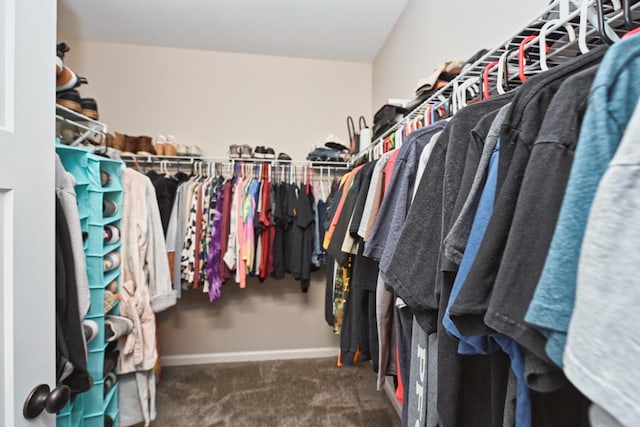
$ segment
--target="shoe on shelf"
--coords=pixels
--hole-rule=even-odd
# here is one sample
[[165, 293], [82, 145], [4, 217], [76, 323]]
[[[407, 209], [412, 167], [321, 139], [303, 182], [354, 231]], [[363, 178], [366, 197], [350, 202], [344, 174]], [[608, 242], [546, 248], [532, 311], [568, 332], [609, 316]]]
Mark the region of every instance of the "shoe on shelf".
[[99, 120], [99, 115], [96, 101], [92, 98], [81, 98], [81, 113], [87, 117], [94, 120]]
[[266, 148], [263, 146], [257, 146], [254, 151], [253, 153], [253, 157], [257, 159], [265, 159], [266, 157]]
[[139, 138], [134, 136], [124, 135], [124, 147], [123, 154], [131, 155], [135, 155], [139, 150]]
[[265, 151], [264, 158], [267, 159], [274, 159], [276, 158], [274, 149], [270, 147], [267, 147]]
[[149, 136], [141, 136], [137, 138], [139, 142], [137, 154], [146, 155], [155, 155], [156, 153], [155, 149], [153, 145], [153, 139]]
[[177, 144], [177, 155], [180, 156], [188, 156], [188, 148], [186, 145], [182, 144]]
[[87, 344], [91, 342], [99, 333], [99, 326], [94, 320], [86, 319], [83, 322], [83, 328], [86, 341]]
[[197, 157], [201, 157], [202, 155], [202, 149], [197, 145], [190, 145], [186, 147], [187, 153], [188, 156]]
[[103, 217], [110, 217], [118, 213], [118, 206], [113, 200], [105, 198], [103, 201]]
[[229, 157], [233, 159], [240, 158], [242, 153], [242, 146], [233, 144], [229, 146]]
[[107, 342], [112, 342], [117, 340], [121, 337], [128, 335], [133, 329], [133, 322], [129, 319], [125, 317], [113, 315], [105, 315], [105, 338]]
[[105, 314], [109, 313], [115, 306], [118, 298], [117, 294], [115, 294], [109, 290], [105, 290], [104, 293], [104, 310]]
[[106, 397], [108, 393], [116, 382], [117, 380], [117, 376], [114, 372], [110, 372], [105, 376], [104, 381], [104, 397]]
[[113, 342], [108, 344], [104, 354], [103, 372], [106, 373], [113, 371], [116, 367], [120, 351], [117, 348], [117, 342]]
[[56, 92], [61, 92], [73, 89], [77, 85], [78, 81], [78, 76], [68, 67], [63, 65], [61, 72], [57, 74], [56, 83]]
[[277, 159], [281, 161], [292, 161], [292, 158], [288, 155], [286, 153], [282, 153], [282, 151], [278, 156], [278, 158]]
[[167, 143], [164, 148], [165, 148], [165, 155], [168, 156], [176, 156], [177, 154], [177, 143], [176, 138], [172, 135], [168, 135], [167, 138]]
[[251, 159], [252, 157], [252, 153], [253, 149], [248, 145], [242, 145], [242, 151], [240, 157], [244, 159]]
[[106, 289], [115, 294], [117, 293], [117, 282], [118, 281], [114, 280], [108, 285], [107, 285]]
[[117, 132], [114, 133], [116, 134], [108, 134], [107, 139], [107, 146], [120, 151], [124, 151], [125, 145], [125, 135]]
[[121, 262], [121, 257], [120, 253], [115, 250], [110, 252], [103, 257], [103, 268], [104, 272], [109, 272], [120, 266]]
[[57, 104], [79, 113], [80, 113], [82, 109], [80, 93], [76, 90], [70, 89], [65, 91], [57, 93], [56, 100]]
[[61, 43], [57, 43], [56, 48], [57, 55], [60, 59], [64, 60], [65, 55], [69, 50], [70, 52], [70, 47], [64, 42], [59, 42]]
[[64, 65], [63, 60], [60, 56], [56, 56], [56, 79], [60, 76], [64, 68]]
[[157, 155], [162, 156], [166, 155], [165, 154], [165, 148], [167, 144], [166, 136], [162, 135], [158, 135], [155, 140], [154, 145], [155, 143], [155, 148]]

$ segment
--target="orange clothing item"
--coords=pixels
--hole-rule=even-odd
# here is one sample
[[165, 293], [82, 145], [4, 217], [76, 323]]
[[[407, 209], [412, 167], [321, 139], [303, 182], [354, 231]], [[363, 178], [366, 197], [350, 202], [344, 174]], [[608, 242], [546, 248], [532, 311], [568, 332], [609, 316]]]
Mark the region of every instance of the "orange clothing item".
[[357, 172], [364, 166], [362, 164], [354, 169], [350, 172], [344, 175], [339, 186], [344, 189], [336, 210], [329, 227], [325, 233], [323, 243], [323, 247], [325, 250], [328, 249], [330, 242], [336, 227], [341, 214], [342, 209], [349, 189]]

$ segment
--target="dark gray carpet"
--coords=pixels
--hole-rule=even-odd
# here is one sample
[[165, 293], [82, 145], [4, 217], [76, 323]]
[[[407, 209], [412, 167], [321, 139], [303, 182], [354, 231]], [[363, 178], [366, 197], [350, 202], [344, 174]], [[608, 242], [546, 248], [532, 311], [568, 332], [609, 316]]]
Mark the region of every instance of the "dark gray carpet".
[[176, 427], [197, 426], [272, 426], [276, 427], [323, 426], [399, 426], [401, 421], [384, 391], [376, 391], [376, 377], [368, 363], [362, 363], [357, 366], [336, 368], [336, 358], [218, 364], [163, 368], [163, 377], [157, 388], [157, 420], [151, 425]]

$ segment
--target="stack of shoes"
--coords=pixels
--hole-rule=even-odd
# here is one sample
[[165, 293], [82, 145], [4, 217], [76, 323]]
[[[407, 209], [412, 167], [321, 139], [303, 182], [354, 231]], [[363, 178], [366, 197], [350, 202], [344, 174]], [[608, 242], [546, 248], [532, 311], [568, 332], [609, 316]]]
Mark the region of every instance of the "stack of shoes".
[[270, 147], [258, 146], [257, 146], [254, 151], [253, 153], [253, 157], [257, 159], [275, 159], [275, 153], [274, 149]]
[[96, 100], [92, 98], [82, 98], [76, 89], [82, 85], [88, 83], [87, 79], [78, 75], [69, 67], [64, 65], [64, 59], [65, 55], [70, 49], [66, 43], [57, 43], [56, 66], [56, 102], [60, 105], [94, 120], [99, 120], [97, 104]]
[[287, 154], [282, 152], [278, 155], [277, 159], [280, 161], [292, 161], [292, 158]]

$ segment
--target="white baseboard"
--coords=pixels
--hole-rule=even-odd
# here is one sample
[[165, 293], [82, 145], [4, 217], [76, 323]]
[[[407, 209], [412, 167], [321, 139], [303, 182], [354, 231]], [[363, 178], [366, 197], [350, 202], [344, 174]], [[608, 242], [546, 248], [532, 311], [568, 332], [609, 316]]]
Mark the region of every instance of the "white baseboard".
[[338, 357], [338, 348], [310, 348], [308, 349], [301, 349], [258, 351], [216, 353], [161, 356], [161, 364], [164, 366], [180, 366], [217, 363], [276, 360], [303, 359], [308, 358], [331, 357]]

